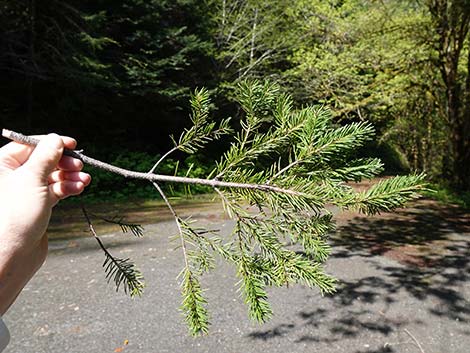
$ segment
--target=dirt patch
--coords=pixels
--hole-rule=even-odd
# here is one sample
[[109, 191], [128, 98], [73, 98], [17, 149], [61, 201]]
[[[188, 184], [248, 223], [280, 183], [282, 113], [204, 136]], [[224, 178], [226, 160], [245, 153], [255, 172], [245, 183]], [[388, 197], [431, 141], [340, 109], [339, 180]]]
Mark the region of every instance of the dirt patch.
[[455, 244], [452, 235], [459, 234], [470, 237], [470, 213], [454, 205], [444, 205], [433, 200], [421, 199], [411, 204], [406, 208], [399, 209], [392, 213], [384, 213], [369, 217], [353, 212], [345, 212], [337, 215], [336, 219], [338, 227], [336, 232], [333, 236], [334, 243], [372, 255], [380, 255], [394, 260], [402, 264], [417, 267], [432, 267], [451, 253]]

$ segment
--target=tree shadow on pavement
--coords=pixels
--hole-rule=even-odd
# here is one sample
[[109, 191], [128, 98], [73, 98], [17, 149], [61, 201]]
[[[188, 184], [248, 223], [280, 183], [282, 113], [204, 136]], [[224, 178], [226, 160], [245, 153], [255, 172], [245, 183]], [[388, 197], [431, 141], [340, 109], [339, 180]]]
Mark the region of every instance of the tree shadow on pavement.
[[[453, 206], [444, 206], [430, 200], [421, 200], [408, 209], [402, 209], [395, 213], [367, 217], [352, 213], [339, 217], [337, 230], [332, 237], [332, 261], [341, 261], [346, 266], [354, 267], [359, 260], [373, 269], [374, 273], [359, 274], [359, 278], [348, 278], [345, 272], [337, 293], [330, 297], [322, 299], [328, 301], [320, 308], [298, 312], [296, 323], [282, 324], [269, 330], [252, 332], [249, 336], [253, 339], [263, 340], [295, 334], [298, 342], [305, 342], [347, 345], [351, 340], [372, 337], [382, 342], [392, 342], [379, 347], [350, 350], [359, 353], [388, 353], [397, 352], [392, 344], [416, 344], [409, 334], [404, 334], [407, 327], [433, 327], [438, 320], [445, 325], [453, 325], [452, 329], [458, 328], [463, 335], [470, 335], [466, 328], [470, 322], [470, 213]], [[299, 334], [301, 325], [308, 327], [309, 334]], [[421, 340], [428, 339], [422, 335]]]
[[365, 257], [382, 256], [395, 261], [398, 266], [386, 266], [376, 263], [377, 269], [386, 273], [387, 279], [374, 279], [373, 287], [381, 287], [386, 289], [389, 296], [389, 300], [393, 300], [393, 293], [403, 289], [419, 300], [431, 298], [440, 304], [430, 311], [435, 315], [441, 316], [446, 315], [450, 318], [470, 322], [470, 308], [467, 300], [460, 291], [460, 287], [470, 281], [470, 213], [452, 205], [443, 205], [427, 200], [422, 200], [410, 208], [369, 218], [358, 216], [347, 222], [341, 222], [333, 238], [333, 248], [341, 247], [341, 251], [335, 252], [334, 257], [360, 256]]
[[[344, 246], [343, 251], [335, 251], [334, 257], [347, 256], [351, 254], [365, 256], [383, 255], [391, 250], [402, 250], [403, 256], [396, 258], [399, 262], [423, 267], [434, 264], [433, 256], [440, 260], [446, 251], [458, 250], [451, 247], [453, 240], [452, 235], [470, 234], [470, 212], [451, 205], [441, 205], [431, 200], [423, 200], [418, 202], [412, 207], [405, 209], [401, 209], [393, 213], [387, 213], [370, 217], [352, 213], [345, 213], [337, 216], [338, 225], [337, 230], [332, 236], [333, 246]], [[405, 256], [411, 251], [409, 258]], [[449, 246], [445, 250], [443, 246]]]

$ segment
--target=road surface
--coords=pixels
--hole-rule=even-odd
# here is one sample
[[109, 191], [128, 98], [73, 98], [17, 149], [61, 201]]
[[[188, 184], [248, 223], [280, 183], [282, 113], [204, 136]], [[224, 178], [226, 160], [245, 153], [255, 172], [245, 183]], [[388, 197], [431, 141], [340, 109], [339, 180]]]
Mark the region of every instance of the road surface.
[[[177, 276], [182, 266], [181, 250], [168, 238], [177, 231], [170, 220], [146, 227], [146, 236], [140, 239], [120, 234], [104, 235], [103, 240], [114, 255], [133, 258], [145, 276], [147, 285], [143, 297], [131, 300], [122, 293], [116, 293], [112, 284], [106, 284], [101, 266], [104, 258], [93, 239], [87, 238], [50, 242], [50, 257], [38, 274], [28, 285], [4, 318], [11, 331], [12, 341], [6, 353], [89, 353], [136, 352], [143, 353], [254, 352], [287, 353], [291, 352], [404, 353], [469, 353], [470, 347], [470, 239], [467, 214], [462, 214], [456, 219], [453, 209], [444, 214], [437, 205], [424, 203], [394, 216], [384, 216], [367, 219], [352, 216], [340, 220], [338, 230], [332, 239], [333, 254], [327, 264], [327, 271], [340, 279], [341, 283], [335, 296], [322, 297], [317, 290], [299, 286], [269, 289], [269, 293], [275, 316], [264, 326], [251, 322], [236, 287], [233, 267], [222, 263], [216, 271], [204, 277], [203, 284], [207, 291], [212, 326], [209, 336], [195, 338], [189, 337], [179, 309], [180, 300]], [[218, 210], [203, 221], [227, 234], [233, 225], [221, 216]]]

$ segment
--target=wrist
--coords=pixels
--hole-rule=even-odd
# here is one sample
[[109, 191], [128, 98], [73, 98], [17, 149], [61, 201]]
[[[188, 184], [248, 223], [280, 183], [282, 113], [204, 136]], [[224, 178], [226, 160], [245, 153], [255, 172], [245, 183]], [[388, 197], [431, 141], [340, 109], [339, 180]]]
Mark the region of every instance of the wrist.
[[15, 227], [8, 226], [8, 224], [3, 223], [3, 226], [0, 226], [0, 265], [3, 259], [8, 259], [17, 256], [24, 256], [23, 254], [28, 252], [29, 249], [35, 245], [29, 243], [25, 241], [25, 237], [11, 229]]
[[[35, 228], [30, 226], [20, 218], [16, 217], [12, 214], [5, 212], [0, 219], [0, 255], [2, 258], [16, 256], [24, 257], [26, 255], [30, 255], [30, 253], [37, 249], [44, 235], [45, 230]], [[11, 220], [15, 220], [12, 223]]]
[[[0, 317], [4, 314], [12, 304], [18, 295], [24, 287], [41, 266], [45, 259], [46, 251], [43, 250], [42, 244], [35, 249], [26, 249], [23, 247], [10, 247], [6, 246], [2, 243], [0, 247]], [[46, 240], [46, 248], [47, 246], [47, 238]]]
[[0, 251], [0, 316], [3, 316], [7, 310], [11, 305], [19, 293], [26, 283], [24, 283], [23, 276], [18, 276], [18, 272], [22, 272], [20, 269], [20, 258], [16, 256], [16, 253], [9, 251]]

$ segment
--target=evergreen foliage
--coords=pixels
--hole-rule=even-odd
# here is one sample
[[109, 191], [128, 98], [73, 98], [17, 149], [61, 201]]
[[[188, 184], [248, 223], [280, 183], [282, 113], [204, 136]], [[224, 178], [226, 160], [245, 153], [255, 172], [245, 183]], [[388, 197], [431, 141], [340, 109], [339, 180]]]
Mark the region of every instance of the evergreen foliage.
[[191, 106], [191, 115], [190, 115], [192, 126], [181, 134], [177, 142], [172, 136], [172, 138], [175, 148], [185, 153], [192, 154], [196, 152], [209, 142], [215, 139], [216, 140], [223, 136], [232, 132], [229, 123], [230, 119], [225, 119], [221, 121], [216, 130], [216, 123], [209, 120], [210, 104], [210, 99], [209, 92], [205, 89], [195, 91], [190, 100]]
[[[205, 2], [182, 0], [171, 1], [153, 0], [144, 2], [139, 0], [105, 1], [21, 1], [5, 0], [0, 2], [0, 102], [2, 106], [1, 125], [31, 133], [42, 133], [47, 130], [74, 136], [82, 142], [90, 142], [106, 159], [110, 159], [109, 145], [126, 146], [131, 149], [156, 154], [168, 146], [169, 136], [185, 121], [189, 110], [186, 103], [194, 87], [212, 84], [210, 55], [211, 45], [208, 35], [207, 8]], [[151, 149], [143, 141], [153, 140]]]
[[[216, 231], [198, 227], [193, 219], [181, 219], [158, 184], [152, 183], [164, 199], [175, 219], [184, 260], [180, 277], [183, 300], [181, 307], [192, 334], [207, 333], [209, 326], [207, 303], [199, 278], [214, 268], [217, 256], [232, 264], [239, 279], [239, 290], [248, 308], [249, 316], [256, 321], [265, 322], [273, 315], [268, 299], [267, 286], [285, 286], [296, 283], [319, 289], [322, 294], [334, 293], [337, 280], [324, 272], [323, 265], [331, 251], [328, 241], [328, 233], [335, 229], [330, 204], [343, 209], [356, 209], [366, 214], [390, 211], [416, 197], [423, 188], [423, 175], [402, 176], [383, 180], [367, 191], [358, 192], [347, 182], [370, 178], [380, 172], [382, 165], [377, 159], [350, 159], [356, 149], [373, 137], [374, 129], [370, 124], [363, 122], [338, 126], [333, 123], [331, 111], [319, 105], [295, 110], [291, 96], [280, 93], [279, 86], [268, 82], [240, 82], [235, 96], [244, 112], [239, 131], [234, 135], [229, 148], [207, 178], [219, 182], [234, 182], [255, 187], [213, 187], [227, 214], [235, 223], [230, 237], [220, 237]], [[205, 146], [206, 142], [218, 138], [229, 131], [226, 119], [218, 125], [210, 122], [210, 100], [205, 90], [197, 90], [191, 99], [193, 114], [191, 118], [194, 125], [183, 132], [171, 151], [179, 149], [191, 153]], [[132, 276], [133, 265], [126, 260], [115, 260], [107, 254], [105, 265], [108, 279], [113, 279], [117, 287], [122, 286], [133, 295], [139, 294], [143, 288], [140, 284], [140, 272]], [[277, 186], [277, 192], [266, 187]], [[150, 173], [158, 168], [159, 160]]]
[[116, 224], [120, 227], [122, 232], [125, 233], [131, 232], [135, 237], [139, 237], [143, 236], [143, 232], [144, 230], [142, 226], [138, 224], [127, 222], [125, 221], [123, 217], [114, 217], [110, 219], [104, 218], [100, 218], [104, 221], [108, 223]]
[[[357, 0], [328, 1], [316, 0], [275, 1], [261, 0], [169, 0], [74, 1], [70, 0], [26, 1], [2, 0], [0, 4], [0, 87], [0, 125], [32, 134], [54, 131], [76, 137], [93, 155], [110, 161], [126, 148], [153, 156], [167, 149], [170, 135], [190, 127], [186, 118], [191, 112], [186, 103], [194, 87], [206, 86], [213, 92], [221, 116], [238, 117], [238, 107], [231, 90], [245, 79], [266, 78], [281, 84], [284, 90], [292, 95], [297, 104], [327, 104], [337, 118], [349, 121], [371, 120], [377, 130], [376, 152], [383, 155], [384, 147], [397, 152], [405, 168], [423, 171], [433, 177], [445, 178], [452, 185], [468, 190], [469, 142], [469, 35], [470, 7], [464, 0], [387, 1]], [[216, 153], [209, 151], [207, 160], [217, 158]], [[97, 197], [107, 196], [96, 190]]]
[[[116, 291], [123, 287], [124, 292], [132, 297], [141, 296], [144, 286], [142, 273], [136, 268], [134, 263], [129, 258], [123, 259], [115, 257], [109, 252], [95, 231], [89, 215], [84, 206], [82, 206], [83, 214], [87, 221], [91, 235], [94, 237], [105, 255], [105, 260], [103, 265], [108, 283], [112, 280], [116, 287]], [[122, 231], [125, 233], [130, 230], [136, 236], [142, 236], [142, 227], [139, 225], [121, 222], [123, 220], [106, 220], [107, 222], [111, 222], [120, 225]]]
[[124, 259], [113, 257], [109, 252], [105, 251], [106, 257], [103, 265], [108, 283], [112, 280], [116, 287], [116, 292], [122, 286], [125, 293], [130, 295], [132, 297], [141, 295], [144, 286], [143, 283], [143, 275], [135, 268], [135, 264], [128, 258]]

